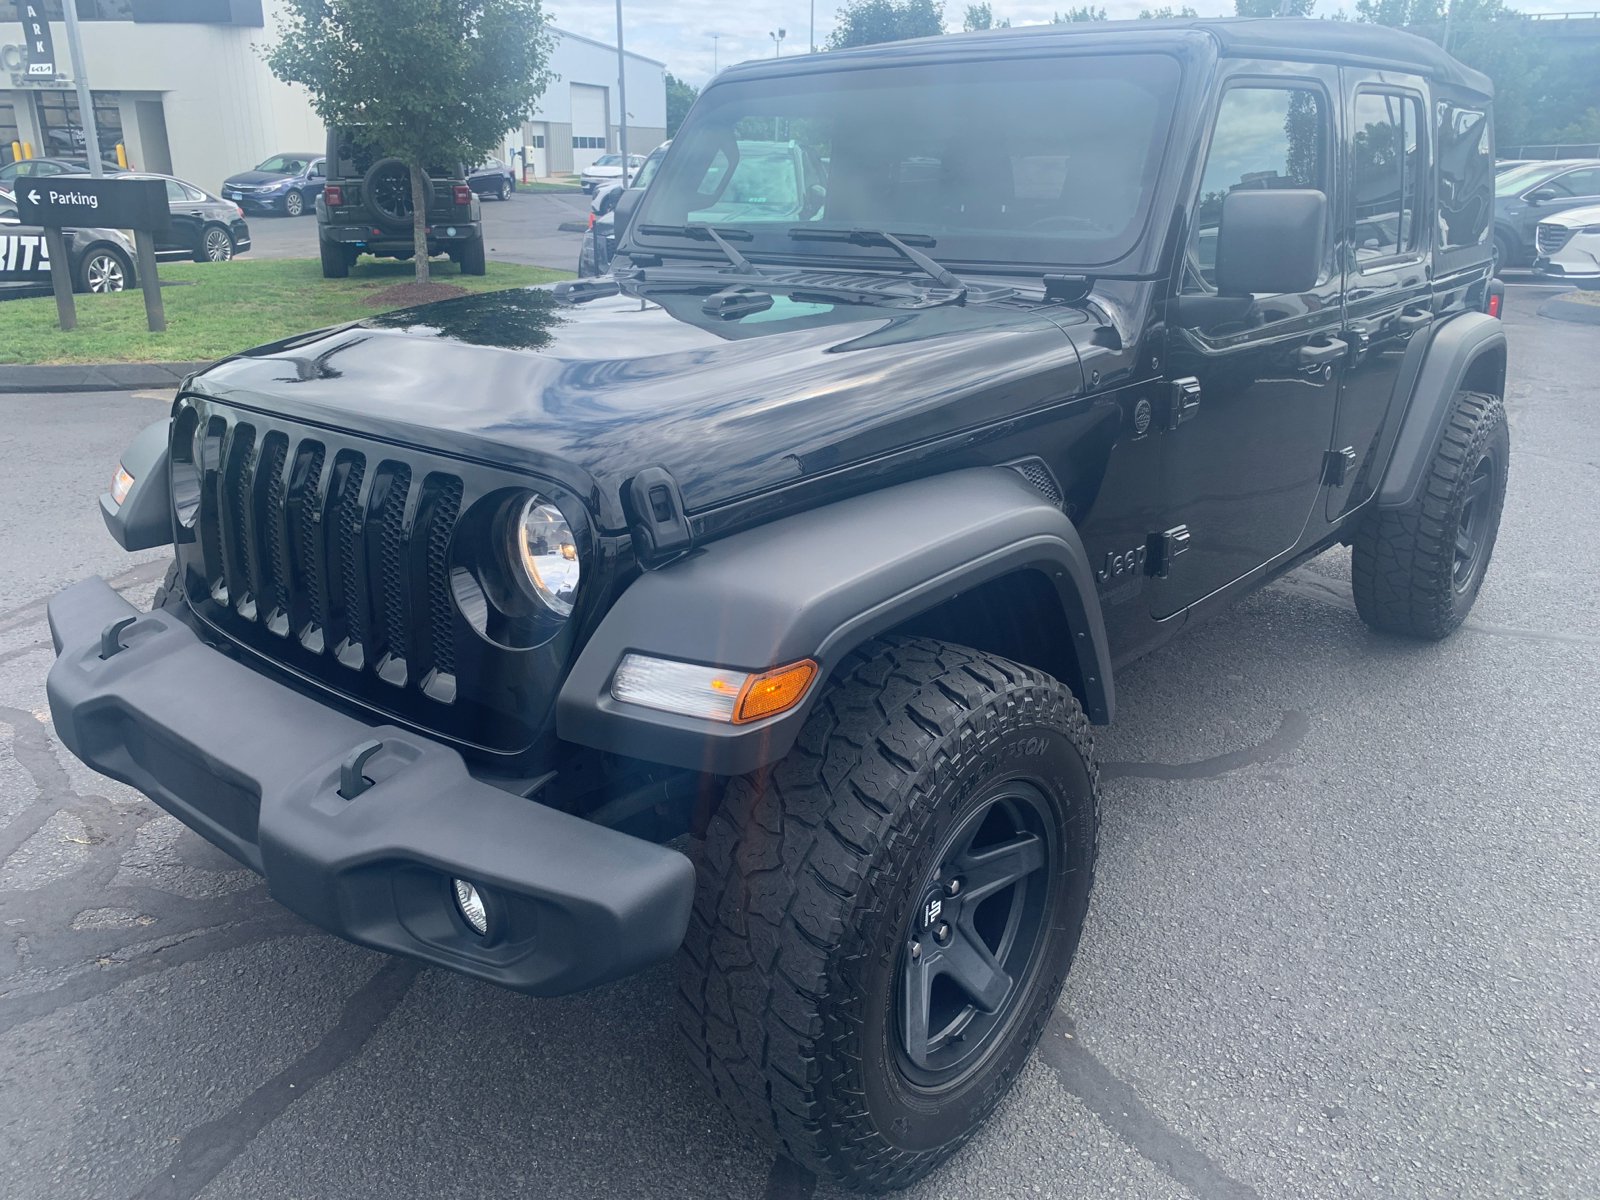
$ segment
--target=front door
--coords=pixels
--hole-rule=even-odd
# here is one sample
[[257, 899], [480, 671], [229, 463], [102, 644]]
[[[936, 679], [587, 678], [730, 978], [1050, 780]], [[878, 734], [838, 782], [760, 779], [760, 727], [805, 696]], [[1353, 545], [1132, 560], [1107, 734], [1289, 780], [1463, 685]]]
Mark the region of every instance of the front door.
[[1332, 449], [1335, 459], [1326, 509], [1327, 520], [1334, 521], [1370, 497], [1376, 484], [1378, 446], [1410, 338], [1426, 330], [1432, 319], [1429, 257], [1432, 232], [1423, 210], [1432, 159], [1423, 80], [1406, 76], [1346, 69], [1350, 138], [1344, 218], [1348, 250], [1345, 333], [1349, 351]]
[[[1181, 610], [1296, 546], [1316, 503], [1341, 373], [1341, 279], [1334, 246], [1338, 76], [1335, 68], [1240, 63], [1221, 91], [1191, 225], [1179, 299], [1171, 308], [1167, 376], [1190, 395], [1175, 402], [1162, 436], [1165, 521], [1187, 534], [1168, 547], [1187, 546], [1153, 588], [1153, 616], [1163, 618]], [[1314, 287], [1301, 294], [1261, 295], [1236, 301], [1216, 296], [1214, 262], [1223, 197], [1233, 189], [1320, 189], [1330, 198], [1322, 271]]]

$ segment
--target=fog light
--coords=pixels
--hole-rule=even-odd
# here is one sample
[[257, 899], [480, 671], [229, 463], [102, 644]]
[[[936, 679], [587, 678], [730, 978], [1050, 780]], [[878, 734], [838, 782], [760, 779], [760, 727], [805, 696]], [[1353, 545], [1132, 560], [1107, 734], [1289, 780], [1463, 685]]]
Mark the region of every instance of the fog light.
[[454, 878], [453, 885], [457, 906], [463, 918], [479, 936], [487, 934], [487, 914], [482, 897], [472, 884], [464, 880]]
[[110, 492], [114, 503], [120, 506], [125, 499], [134, 482], [134, 479], [119, 462], [116, 472], [111, 477]]

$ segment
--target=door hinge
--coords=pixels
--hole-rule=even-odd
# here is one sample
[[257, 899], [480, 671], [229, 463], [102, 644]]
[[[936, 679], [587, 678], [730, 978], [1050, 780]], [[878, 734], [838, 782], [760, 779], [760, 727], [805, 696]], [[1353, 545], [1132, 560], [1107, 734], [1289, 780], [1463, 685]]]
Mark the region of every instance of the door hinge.
[[1323, 486], [1340, 487], [1344, 485], [1356, 463], [1356, 450], [1352, 447], [1347, 447], [1341, 450], [1330, 450], [1325, 452], [1324, 456], [1321, 482]]
[[1173, 428], [1196, 415], [1200, 404], [1201, 396], [1201, 384], [1197, 377], [1191, 376], [1172, 380], [1172, 386], [1170, 414], [1168, 428]]
[[1175, 559], [1188, 551], [1191, 539], [1189, 527], [1185, 524], [1159, 533], [1152, 533], [1147, 536], [1147, 552], [1145, 560], [1146, 574], [1161, 578], [1169, 577]]

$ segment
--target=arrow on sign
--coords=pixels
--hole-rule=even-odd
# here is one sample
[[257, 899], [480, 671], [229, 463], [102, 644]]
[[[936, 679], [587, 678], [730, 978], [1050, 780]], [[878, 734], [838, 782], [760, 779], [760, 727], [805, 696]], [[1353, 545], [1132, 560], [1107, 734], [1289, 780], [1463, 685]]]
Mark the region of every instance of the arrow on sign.
[[31, 203], [38, 204], [40, 199], [39, 193], [35, 190], [30, 191], [28, 198]]

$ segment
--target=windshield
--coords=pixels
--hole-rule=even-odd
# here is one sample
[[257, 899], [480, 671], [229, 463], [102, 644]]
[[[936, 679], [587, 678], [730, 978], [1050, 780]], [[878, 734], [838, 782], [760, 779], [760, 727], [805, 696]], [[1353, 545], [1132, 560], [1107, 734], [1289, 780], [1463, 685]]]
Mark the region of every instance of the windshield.
[[592, 165], [597, 166], [617, 166], [621, 164], [621, 158], [620, 154], [605, 154], [596, 159]]
[[1534, 183], [1540, 178], [1558, 173], [1561, 167], [1551, 163], [1546, 162], [1527, 165], [1509, 170], [1498, 176], [1495, 185], [1495, 195], [1498, 197], [1517, 194]]
[[666, 145], [652, 152], [647, 158], [632, 182], [632, 186], [638, 188], [648, 187], [666, 154]]
[[792, 229], [871, 229], [918, 236], [918, 246], [935, 245], [938, 260], [1038, 264], [1107, 262], [1129, 251], [1140, 235], [1156, 181], [1180, 73], [1174, 59], [1155, 54], [914, 65], [736, 82], [711, 87], [683, 127], [634, 224], [637, 241], [667, 250], [683, 247], [683, 238], [652, 237], [645, 227], [708, 223], [749, 232], [745, 253], [854, 255], [876, 259], [894, 257], [883, 250], [789, 236]]
[[303, 169], [307, 160], [302, 157], [294, 156], [276, 155], [259, 164], [255, 169], [261, 171], [295, 174]]

